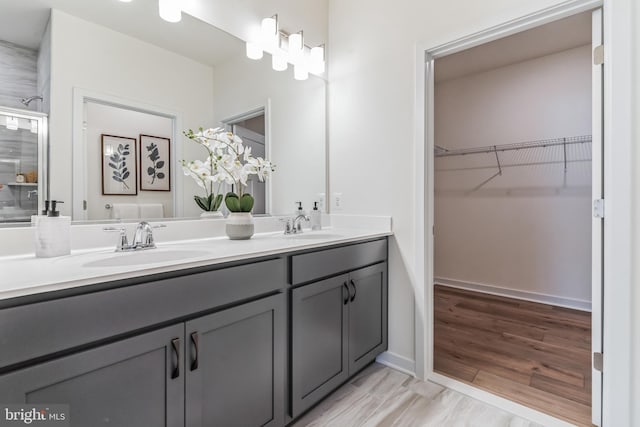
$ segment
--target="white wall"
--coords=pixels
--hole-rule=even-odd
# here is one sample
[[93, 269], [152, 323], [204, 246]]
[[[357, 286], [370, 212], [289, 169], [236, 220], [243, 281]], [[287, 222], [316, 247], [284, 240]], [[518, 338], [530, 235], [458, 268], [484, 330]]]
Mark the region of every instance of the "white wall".
[[[441, 283], [476, 284], [516, 291], [513, 295], [585, 309], [591, 306], [591, 162], [569, 163], [565, 181], [564, 164], [507, 167], [515, 162], [563, 162], [563, 147], [549, 148], [500, 153], [504, 173], [475, 191], [470, 191], [497, 172], [495, 154], [437, 158], [435, 165], [435, 276]], [[591, 134], [591, 46], [587, 45], [484, 72], [439, 82], [435, 86], [435, 144], [449, 149], [478, 147]], [[568, 160], [590, 159], [591, 144], [582, 147], [569, 144], [567, 151]], [[486, 166], [490, 169], [471, 169]]]
[[[139, 40], [53, 9], [51, 18], [52, 60], [51, 89], [50, 154], [51, 198], [67, 202], [63, 207], [63, 214], [69, 214], [71, 206], [72, 173], [68, 163], [72, 157], [72, 94], [75, 87], [110, 95], [144, 104], [156, 106], [163, 110], [174, 111], [182, 116], [185, 129], [212, 125], [213, 107], [212, 99], [213, 87], [213, 72], [209, 67]], [[183, 196], [185, 217], [199, 215], [199, 209], [195, 204], [192, 197], [198, 190], [195, 184], [185, 180]], [[194, 158], [203, 154], [194, 144], [184, 144], [184, 137], [175, 143], [183, 145], [183, 158]], [[181, 171], [174, 175], [181, 180]]]
[[325, 81], [312, 76], [306, 81], [293, 80], [292, 69], [282, 72], [274, 72], [271, 67], [271, 57], [267, 54], [261, 61], [255, 61], [242, 57], [235, 61], [231, 61], [214, 69], [214, 99], [215, 123], [269, 104], [269, 122], [267, 129], [268, 157], [277, 167], [269, 183], [275, 191], [271, 191], [272, 207], [271, 214], [293, 214], [296, 201], [301, 201], [308, 212], [313, 206], [313, 202], [318, 200], [318, 193], [326, 192], [326, 135], [325, 128], [326, 120]]
[[[171, 182], [171, 191], [144, 191], [140, 189], [140, 177], [139, 162], [141, 149], [140, 144], [140, 134], [149, 135], [171, 139], [171, 144], [175, 143], [172, 137], [173, 124], [171, 119], [163, 117], [90, 102], [86, 106], [86, 131], [85, 136], [87, 163], [93, 167], [87, 167], [87, 185], [88, 219], [93, 220], [112, 219], [112, 211], [105, 209], [105, 204], [122, 203], [132, 203], [136, 204], [153, 203], [162, 203], [165, 217], [173, 217], [173, 194], [175, 190], [175, 183]], [[136, 196], [124, 196], [102, 195], [102, 171], [100, 166], [102, 161], [101, 142], [101, 134], [135, 138], [137, 146], [138, 192]], [[179, 166], [172, 156], [170, 165], [172, 170]]]

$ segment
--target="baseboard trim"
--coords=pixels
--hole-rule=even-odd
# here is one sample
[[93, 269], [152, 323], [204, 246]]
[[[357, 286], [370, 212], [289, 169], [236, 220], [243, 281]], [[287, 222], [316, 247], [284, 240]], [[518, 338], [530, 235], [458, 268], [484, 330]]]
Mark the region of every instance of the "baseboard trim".
[[591, 302], [589, 301], [569, 298], [526, 291], [510, 289], [496, 286], [479, 283], [469, 282], [453, 279], [436, 277], [434, 280], [435, 284], [439, 284], [451, 287], [465, 290], [474, 291], [500, 296], [563, 307], [583, 311], [591, 312]]
[[413, 377], [415, 377], [415, 361], [404, 357], [394, 353], [386, 351], [378, 356], [377, 355], [376, 362], [384, 365], [396, 370], [404, 373]]

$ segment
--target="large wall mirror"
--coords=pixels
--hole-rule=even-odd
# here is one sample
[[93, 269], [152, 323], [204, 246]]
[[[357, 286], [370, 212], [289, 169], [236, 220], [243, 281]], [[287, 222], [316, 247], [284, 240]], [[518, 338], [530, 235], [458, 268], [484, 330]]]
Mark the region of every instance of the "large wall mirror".
[[[314, 76], [305, 81], [294, 80], [291, 69], [280, 73], [272, 70], [269, 55], [257, 62], [246, 58], [244, 42], [183, 12], [182, 22], [171, 24], [159, 19], [156, 0], [112, 1], [92, 2], [90, 9], [85, 0], [0, 1], [0, 107], [36, 111], [48, 118], [49, 156], [41, 156], [40, 170], [49, 170], [48, 196], [44, 187], [39, 195], [41, 204], [46, 197], [64, 201], [62, 212], [78, 220], [102, 221], [144, 218], [198, 217], [202, 212], [192, 198], [203, 191], [181, 171], [179, 160], [204, 160], [207, 151], [181, 134], [186, 129], [223, 126], [242, 135], [276, 165], [276, 171], [266, 184], [254, 190], [265, 196], [256, 204], [257, 214], [289, 214], [294, 212], [294, 202], [301, 201], [307, 209], [326, 192], [326, 88], [324, 79]], [[0, 141], [0, 164], [7, 164], [10, 175], [0, 175], [4, 189], [14, 191], [27, 189], [15, 184], [15, 160], [8, 159]], [[13, 211], [14, 221], [19, 204], [8, 201], [0, 205], [0, 222], [6, 222], [1, 210]], [[108, 161], [124, 151], [130, 154], [125, 166]], [[162, 177], [148, 175], [147, 170], [164, 160]], [[25, 195], [24, 205], [31, 209], [22, 219], [27, 221], [37, 204]], [[150, 161], [151, 146], [159, 148], [160, 160]], [[109, 184], [114, 178], [126, 181], [117, 188]], [[31, 103], [20, 102], [34, 96]]]

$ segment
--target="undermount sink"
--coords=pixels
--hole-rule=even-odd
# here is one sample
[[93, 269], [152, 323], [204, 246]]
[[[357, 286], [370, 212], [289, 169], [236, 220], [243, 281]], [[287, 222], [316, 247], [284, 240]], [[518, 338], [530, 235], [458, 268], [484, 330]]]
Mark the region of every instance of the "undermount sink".
[[191, 258], [198, 258], [207, 255], [208, 251], [200, 250], [176, 249], [147, 249], [149, 250], [115, 253], [109, 257], [88, 262], [82, 265], [85, 267], [109, 267], [128, 266], [150, 264], [183, 260]]

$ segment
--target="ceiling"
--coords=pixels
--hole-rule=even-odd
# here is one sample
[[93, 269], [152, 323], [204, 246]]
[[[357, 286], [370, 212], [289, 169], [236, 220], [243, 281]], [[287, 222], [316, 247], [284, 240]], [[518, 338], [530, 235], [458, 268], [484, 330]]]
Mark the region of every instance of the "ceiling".
[[[54, 8], [86, 20], [112, 29], [182, 55], [202, 63], [213, 66], [226, 61], [232, 57], [244, 53], [244, 43], [235, 37], [195, 18], [183, 12], [183, 20], [178, 23], [167, 23], [158, 16], [158, 0], [134, 0], [130, 3], [125, 3], [115, 0], [0, 0], [0, 39], [37, 50], [49, 18], [49, 9]], [[186, 10], [190, 4], [202, 0], [184, 0]]]
[[435, 63], [435, 81], [439, 82], [459, 78], [467, 75], [484, 72], [489, 70], [548, 55], [591, 43], [591, 12], [585, 12], [500, 39], [444, 57], [437, 59]]

